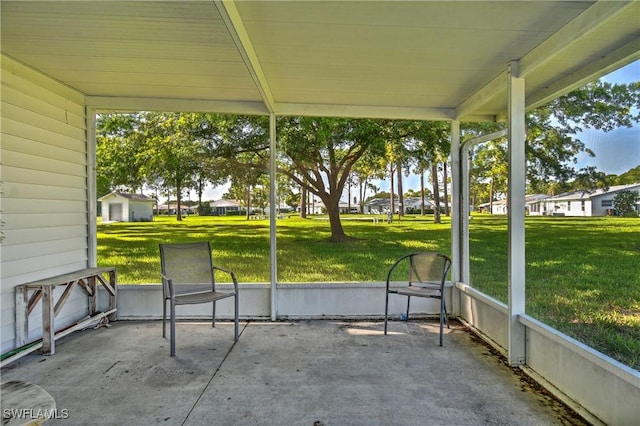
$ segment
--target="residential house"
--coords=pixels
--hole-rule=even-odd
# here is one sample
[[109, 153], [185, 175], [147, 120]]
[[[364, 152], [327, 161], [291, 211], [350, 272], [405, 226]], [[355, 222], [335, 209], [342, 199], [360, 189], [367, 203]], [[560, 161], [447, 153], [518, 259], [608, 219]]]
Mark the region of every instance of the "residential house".
[[542, 201], [550, 197], [544, 194], [533, 194], [525, 196], [525, 209], [527, 214], [535, 216], [544, 215], [548, 214], [544, 209], [544, 205]]
[[[380, 214], [389, 212], [390, 208], [390, 202], [388, 196], [383, 198], [377, 198], [371, 199], [365, 203], [365, 213]], [[421, 198], [417, 197], [404, 197], [404, 212], [406, 213], [410, 211], [419, 211], [422, 203]], [[425, 199], [425, 209], [433, 211], [434, 205], [432, 201]], [[398, 198], [396, 195], [395, 200], [395, 213], [398, 213]]]
[[[606, 190], [600, 189], [591, 192], [585, 191], [575, 191], [561, 194], [538, 201], [538, 207], [543, 214], [561, 216], [605, 216], [615, 214], [613, 200], [618, 193], [624, 190], [629, 190], [638, 193], [640, 198], [640, 183], [612, 186]], [[640, 202], [636, 206], [636, 211], [640, 211]]]
[[490, 203], [483, 203], [478, 205], [477, 208], [478, 211], [483, 213], [500, 214], [500, 215], [507, 214], [507, 202], [506, 198], [501, 200], [497, 200]]
[[209, 203], [212, 209], [212, 214], [215, 216], [226, 216], [227, 212], [232, 211], [236, 212], [240, 211], [240, 203], [235, 200], [223, 199], [220, 200], [214, 201]]
[[[158, 215], [177, 215], [177, 202], [171, 202], [167, 204], [162, 204], [158, 205], [156, 209]], [[182, 215], [191, 215], [195, 214], [196, 203], [190, 202], [181, 202], [181, 211]]]
[[[545, 215], [544, 206], [539, 202], [549, 197], [546, 195], [540, 194], [525, 195], [525, 208], [526, 214], [535, 215]], [[497, 214], [508, 214], [508, 199], [496, 200], [492, 203], [485, 203], [478, 205], [477, 209], [479, 212]]]

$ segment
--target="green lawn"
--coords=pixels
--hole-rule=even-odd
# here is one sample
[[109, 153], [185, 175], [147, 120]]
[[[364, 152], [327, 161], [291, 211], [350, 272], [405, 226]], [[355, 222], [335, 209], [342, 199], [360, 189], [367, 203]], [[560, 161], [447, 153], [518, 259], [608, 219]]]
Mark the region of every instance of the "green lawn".
[[[527, 313], [636, 369], [640, 368], [640, 219], [528, 217], [526, 222], [527, 290]], [[324, 241], [329, 234], [327, 220], [290, 218], [278, 220], [278, 269], [280, 282], [352, 282], [383, 281], [389, 268], [396, 258], [411, 251], [434, 250], [450, 254], [450, 224], [446, 217], [443, 224], [434, 225], [431, 217], [410, 216], [394, 223], [347, 220], [343, 221], [346, 233], [359, 239], [351, 244], [335, 244]], [[182, 223], [167, 217], [152, 222], [98, 224], [98, 264], [118, 266], [119, 283], [160, 283], [158, 243], [208, 240], [212, 242], [216, 264], [235, 270], [241, 282], [269, 282], [269, 221], [247, 221], [239, 217], [188, 217]], [[471, 285], [506, 303], [507, 287], [507, 221], [505, 216], [476, 215], [470, 223]]]

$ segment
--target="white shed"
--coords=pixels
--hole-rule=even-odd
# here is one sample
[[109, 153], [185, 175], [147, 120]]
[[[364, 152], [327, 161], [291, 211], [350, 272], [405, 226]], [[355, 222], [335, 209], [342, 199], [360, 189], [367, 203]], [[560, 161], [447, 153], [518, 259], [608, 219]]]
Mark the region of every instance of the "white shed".
[[104, 222], [113, 221], [126, 222], [153, 221], [153, 207], [155, 200], [142, 194], [136, 194], [112, 192], [98, 199], [101, 203], [102, 211], [102, 218]]

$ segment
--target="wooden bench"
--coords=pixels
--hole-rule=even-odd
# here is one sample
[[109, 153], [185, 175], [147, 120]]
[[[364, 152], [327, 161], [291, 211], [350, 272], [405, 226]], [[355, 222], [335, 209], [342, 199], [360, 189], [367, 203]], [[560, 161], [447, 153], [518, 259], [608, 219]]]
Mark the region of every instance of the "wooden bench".
[[[42, 352], [46, 354], [55, 354], [55, 340], [74, 331], [85, 327], [89, 324], [105, 317], [113, 321], [117, 319], [117, 273], [115, 267], [103, 267], [99, 268], [88, 268], [70, 273], [15, 286], [16, 330], [15, 329], [16, 347], [21, 347], [28, 343], [28, 333], [29, 329], [28, 320], [29, 316], [38, 303], [42, 300]], [[89, 318], [63, 331], [56, 333], [54, 319], [60, 311], [76, 286], [87, 295], [89, 304]], [[102, 285], [108, 293], [109, 301], [109, 309], [105, 312], [97, 313], [97, 287], [98, 283]], [[54, 289], [58, 286], [66, 286], [58, 300], [54, 302]]]

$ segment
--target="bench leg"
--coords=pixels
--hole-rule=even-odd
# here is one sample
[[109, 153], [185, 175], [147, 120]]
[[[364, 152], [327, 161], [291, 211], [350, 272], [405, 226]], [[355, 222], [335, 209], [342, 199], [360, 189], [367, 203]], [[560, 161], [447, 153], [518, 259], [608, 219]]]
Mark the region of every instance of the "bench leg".
[[43, 353], [51, 355], [55, 354], [55, 337], [54, 314], [53, 286], [44, 286], [42, 289], [43, 296], [42, 301], [42, 333], [43, 345], [42, 349]]
[[[112, 270], [114, 271], [109, 272], [109, 283], [114, 293], [109, 293], [109, 310], [117, 309], [117, 274], [116, 270]], [[110, 321], [117, 321], [117, 311], [116, 311], [108, 317]]]
[[15, 333], [15, 343], [16, 347], [20, 347], [26, 344], [28, 339], [28, 306], [27, 308], [28, 300], [28, 289], [25, 287], [16, 288], [15, 299], [16, 316]]
[[97, 311], [97, 286], [96, 281], [97, 281], [95, 276], [87, 278], [87, 286], [89, 290], [88, 303], [89, 316], [94, 316]]

